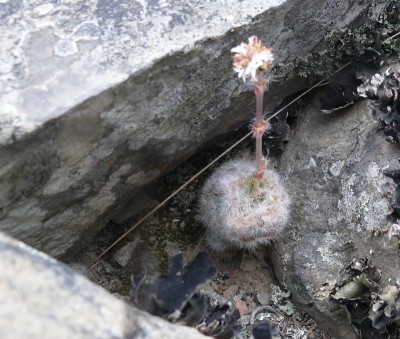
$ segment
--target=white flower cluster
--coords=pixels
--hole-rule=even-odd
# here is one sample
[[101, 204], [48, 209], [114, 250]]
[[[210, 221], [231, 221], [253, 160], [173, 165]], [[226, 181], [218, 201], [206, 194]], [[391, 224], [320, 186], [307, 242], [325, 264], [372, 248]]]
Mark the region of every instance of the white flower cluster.
[[248, 79], [252, 79], [253, 81], [257, 81], [256, 75], [258, 71], [269, 71], [272, 67], [272, 63], [274, 60], [272, 52], [272, 49], [264, 47], [261, 42], [256, 35], [249, 38], [249, 44], [242, 43], [238, 46], [231, 49], [231, 52], [236, 54], [233, 55], [233, 61], [234, 71], [238, 73], [238, 77], [243, 79], [244, 83]]

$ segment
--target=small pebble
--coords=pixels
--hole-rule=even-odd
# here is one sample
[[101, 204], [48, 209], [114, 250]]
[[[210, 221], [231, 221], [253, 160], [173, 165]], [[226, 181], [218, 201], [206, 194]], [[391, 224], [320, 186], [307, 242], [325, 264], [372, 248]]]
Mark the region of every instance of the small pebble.
[[268, 305], [270, 303], [271, 299], [271, 293], [265, 292], [259, 292], [257, 295], [257, 299], [260, 304], [263, 305]]
[[222, 283], [219, 283], [221, 284], [217, 284], [219, 285], [217, 286], [220, 291], [224, 291], [228, 289], [228, 286], [226, 284]]
[[253, 301], [249, 303], [249, 308], [250, 312], [251, 312], [257, 308], [257, 306], [255, 302]]
[[239, 312], [241, 317], [249, 313], [248, 307], [245, 301], [241, 300], [237, 300], [235, 304], [236, 304], [236, 307]]
[[117, 251], [114, 255], [114, 259], [121, 267], [125, 267], [128, 263], [132, 256], [139, 242], [139, 238], [136, 238], [135, 240], [128, 243]]
[[227, 276], [230, 278], [237, 278], [238, 276], [238, 271], [236, 270], [232, 271], [227, 272]]
[[234, 295], [236, 295], [239, 289], [239, 288], [235, 283], [227, 288], [223, 294], [226, 299], [229, 299], [234, 297]]
[[224, 284], [228, 286], [232, 285], [232, 284], [237, 280], [231, 277], [230, 277], [224, 281]]
[[244, 260], [240, 268], [245, 272], [253, 272], [257, 271], [258, 267], [258, 263], [254, 260]]
[[248, 304], [253, 301], [253, 297], [251, 295], [247, 295], [245, 298], [246, 303]]
[[216, 291], [217, 290], [219, 290], [218, 284], [216, 282], [212, 281], [211, 283], [211, 287]]
[[244, 325], [248, 325], [250, 324], [250, 320], [251, 316], [249, 315], [245, 315], [241, 317], [240, 322]]

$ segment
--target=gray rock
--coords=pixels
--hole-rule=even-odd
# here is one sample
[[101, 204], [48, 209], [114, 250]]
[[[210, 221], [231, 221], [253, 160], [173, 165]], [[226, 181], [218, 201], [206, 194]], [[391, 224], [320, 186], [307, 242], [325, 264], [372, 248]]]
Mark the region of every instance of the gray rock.
[[258, 302], [262, 305], [268, 305], [270, 303], [271, 299], [271, 293], [267, 292], [261, 292], [257, 293], [257, 298]]
[[12, 338], [128, 338], [205, 338], [202, 334], [191, 328], [174, 325], [133, 308], [113, 296], [74, 271], [44, 254], [32, 249], [27, 246], [0, 233], [0, 269], [1, 273], [0, 286], [1, 303], [0, 312], [0, 337], [5, 339]]
[[[292, 78], [304, 73], [294, 67], [313, 54], [328, 32], [363, 23], [368, 3], [352, 0], [331, 1], [327, 0], [269, 0], [203, 2], [198, 0], [166, 2], [161, 1], [97, 0], [88, 3], [69, 0], [61, 2], [7, 0], [0, 4], [0, 32], [2, 49], [0, 61], [0, 229], [53, 256], [59, 257], [82, 247], [146, 185], [184, 160], [200, 146], [217, 135], [233, 130], [249, 120], [249, 103], [253, 104], [251, 86], [244, 85], [233, 75], [229, 50], [252, 34], [258, 34], [266, 44], [273, 45], [281, 79]], [[272, 86], [267, 107], [273, 107], [289, 94], [308, 86], [308, 80], [298, 78]], [[383, 4], [379, 4], [370, 11], [382, 10]]]
[[372, 235], [372, 230], [381, 229], [387, 224], [388, 202], [380, 193], [380, 188], [386, 185], [388, 178], [383, 176], [382, 170], [389, 165], [397, 165], [400, 152], [398, 146], [388, 143], [382, 132], [377, 131], [378, 123], [373, 120], [370, 101], [362, 101], [348, 109], [328, 115], [319, 112], [318, 97], [307, 106], [298, 118], [289, 143], [281, 159], [280, 170], [285, 179], [284, 183], [292, 200], [291, 222], [280, 239], [273, 244], [270, 254], [277, 274], [282, 283], [291, 291], [294, 301], [317, 321], [318, 325], [334, 338], [356, 338], [344, 310], [329, 300], [329, 293], [336, 283], [340, 270], [350, 264], [352, 259], [366, 256], [383, 272], [382, 285], [386, 284], [391, 277], [394, 282], [400, 271], [396, 242], [388, 243], [384, 236], [376, 237]]
[[114, 259], [117, 263], [123, 267], [127, 265], [133, 254], [133, 253], [140, 241], [140, 238], [135, 238], [134, 240], [128, 243], [118, 250], [114, 255]]

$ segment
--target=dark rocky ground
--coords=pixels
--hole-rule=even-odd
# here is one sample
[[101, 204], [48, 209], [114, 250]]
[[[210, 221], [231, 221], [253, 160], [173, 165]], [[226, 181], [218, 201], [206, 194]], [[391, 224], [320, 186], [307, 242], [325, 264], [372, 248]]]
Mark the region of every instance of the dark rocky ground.
[[[335, 113], [325, 114], [320, 112], [320, 105], [324, 92], [320, 91], [291, 106], [287, 117], [291, 130], [287, 143], [270, 142], [271, 133], [264, 140], [276, 146], [270, 150], [271, 166], [277, 166], [292, 199], [291, 220], [281, 236], [266, 247], [253, 252], [233, 250], [220, 253], [210, 252], [204, 240], [204, 228], [196, 220], [197, 193], [212, 169], [198, 178], [132, 232], [110, 251], [92, 268], [88, 268], [98, 255], [138, 220], [131, 217], [131, 211], [144, 210], [154, 207], [247, 132], [247, 127], [213, 142], [155, 184], [143, 191], [140, 198], [132, 202], [132, 209], [118, 216], [79, 254], [68, 262], [95, 282], [128, 301], [131, 286], [130, 276], [141, 272], [146, 266], [149, 278], [159, 272], [166, 272], [169, 259], [181, 252], [188, 263], [200, 251], [206, 251], [217, 266], [218, 272], [213, 280], [201, 288], [215, 299], [222, 301], [233, 300], [241, 315], [241, 321], [244, 325], [243, 336], [248, 336], [251, 313], [260, 311], [256, 319], [267, 319], [279, 326], [278, 338], [350, 338], [363, 337], [372, 331], [369, 315], [377, 310], [371, 301], [386, 298], [380, 291], [390, 289], [396, 292], [399, 279], [397, 244], [386, 235], [393, 227], [395, 219], [389, 204], [395, 188], [393, 180], [384, 175], [388, 168], [397, 168], [399, 153], [398, 145], [387, 142], [378, 122], [373, 117], [374, 101], [364, 100]], [[362, 286], [364, 308], [361, 319], [353, 318], [356, 327], [352, 326], [345, 308], [332, 301], [330, 295], [337, 287], [339, 277], [345, 268], [359, 258], [366, 258], [381, 272], [374, 291]], [[253, 141], [249, 138], [226, 156], [221, 162], [236, 157], [247, 157], [253, 150]], [[273, 306], [266, 311], [258, 307]], [[385, 333], [378, 338], [388, 338]], [[281, 133], [286, 128], [281, 124]]]
[[[179, 253], [183, 253], [186, 262], [191, 260], [200, 251], [206, 251], [218, 267], [217, 276], [202, 288], [215, 299], [225, 300], [233, 300], [240, 313], [243, 326], [242, 336], [246, 338], [250, 335], [250, 317], [253, 312], [257, 312], [256, 320], [268, 320], [279, 326], [279, 333], [273, 338], [329, 338], [329, 335], [320, 331], [314, 321], [292, 303], [290, 293], [280, 288], [270, 265], [266, 247], [253, 252], [234, 250], [222, 253], [210, 252], [204, 240], [204, 229], [195, 218], [196, 212], [197, 193], [211, 169], [178, 194], [157, 212], [140, 225], [109, 252], [93, 268], [88, 268], [98, 255], [139, 219], [131, 220], [128, 211], [117, 220], [111, 221], [107, 227], [97, 235], [94, 241], [74, 258], [68, 260], [70, 265], [82, 272], [92, 280], [116, 295], [128, 301], [131, 285], [130, 280], [131, 274], [138, 274], [145, 265], [149, 276], [166, 271], [169, 259]], [[153, 207], [190, 178], [202, 168], [247, 132], [249, 128], [245, 127], [227, 137], [217, 140], [188, 160], [142, 194], [141, 204], [136, 202], [136, 208], [146, 208]], [[234, 157], [248, 155], [253, 146], [253, 141], [249, 138], [220, 161], [220, 163]], [[270, 305], [277, 309], [276, 313], [258, 308]]]

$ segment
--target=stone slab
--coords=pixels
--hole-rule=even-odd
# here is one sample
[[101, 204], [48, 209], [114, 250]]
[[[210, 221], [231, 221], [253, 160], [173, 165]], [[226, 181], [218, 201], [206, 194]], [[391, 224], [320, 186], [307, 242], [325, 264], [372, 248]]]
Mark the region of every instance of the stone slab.
[[207, 338], [194, 329], [172, 324], [129, 306], [100, 287], [92, 283], [76, 272], [46, 255], [0, 233], [0, 293], [1, 297], [0, 316], [0, 337], [6, 339], [17, 338], [22, 339], [29, 338], [33, 339], [60, 338], [94, 338], [98, 339], [121, 338]]
[[367, 100], [359, 102], [351, 107], [328, 115], [319, 111], [320, 103], [318, 95], [307, 105], [298, 117], [289, 142], [280, 162], [280, 172], [285, 178], [284, 183], [292, 200], [291, 221], [282, 235], [271, 247], [270, 255], [278, 278], [291, 292], [294, 300], [300, 307], [314, 318], [319, 326], [334, 338], [353, 338], [357, 337], [343, 308], [331, 301], [329, 295], [337, 280], [342, 269], [349, 265], [354, 258], [368, 257], [376, 267], [382, 271], [381, 286], [398, 279], [400, 270], [396, 241], [389, 242], [382, 232], [380, 237], [373, 236], [373, 230], [383, 230], [388, 223], [389, 201], [380, 193], [382, 188], [393, 182], [383, 175], [383, 170], [389, 166], [398, 167], [400, 152], [398, 145], [387, 142], [383, 133], [378, 130], [378, 123], [373, 119], [371, 103]]
[[[298, 76], [302, 72], [294, 66], [297, 61], [312, 56], [316, 48], [332, 31], [341, 31], [351, 25], [357, 26], [363, 22], [369, 3], [352, 0], [290, 0], [260, 1], [220, 0], [208, 2], [193, 0], [162, 1], [94, 0], [89, 2], [36, 0], [2, 0], [0, 4], [0, 35], [1, 39], [0, 76], [0, 229], [55, 257], [60, 257], [81, 248], [112, 218], [120, 213], [130, 200], [145, 190], [146, 185], [169, 171], [214, 137], [236, 129], [249, 121], [255, 103], [251, 85], [242, 84], [232, 71], [230, 49], [253, 34], [257, 34], [268, 45], [273, 47], [280, 80], [273, 84], [268, 94], [267, 108], [276, 107], [286, 96], [309, 86], [309, 80]], [[372, 8], [378, 11], [380, 4]]]

